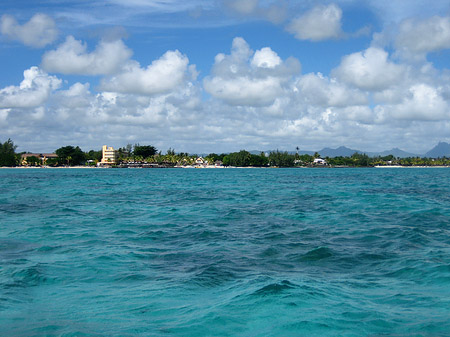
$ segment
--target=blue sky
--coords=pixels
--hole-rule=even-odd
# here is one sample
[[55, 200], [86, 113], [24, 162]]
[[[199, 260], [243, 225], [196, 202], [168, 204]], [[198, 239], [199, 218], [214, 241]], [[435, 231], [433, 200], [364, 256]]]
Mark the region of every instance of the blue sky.
[[10, 138], [19, 146], [18, 151], [54, 151], [58, 146], [79, 145], [85, 150], [98, 149], [104, 144], [120, 147], [129, 143], [151, 144], [164, 151], [170, 147], [178, 151], [194, 153], [236, 151], [243, 149], [318, 150], [325, 146], [337, 147], [342, 145], [368, 151], [380, 151], [396, 147], [415, 153], [424, 153], [440, 141], [450, 141], [450, 4], [446, 1], [409, 1], [359, 0], [322, 1], [221, 0], [213, 1], [143, 0], [75, 1], [53, 0], [33, 1], [18, 0], [0, 3], [0, 142]]

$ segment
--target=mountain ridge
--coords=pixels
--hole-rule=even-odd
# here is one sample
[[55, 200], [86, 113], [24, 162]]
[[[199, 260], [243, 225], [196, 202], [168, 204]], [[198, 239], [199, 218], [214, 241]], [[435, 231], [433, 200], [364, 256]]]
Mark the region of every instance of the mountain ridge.
[[[306, 154], [313, 155], [317, 152], [321, 157], [340, 157], [338, 156], [347, 157], [351, 156], [355, 153], [366, 154], [370, 157], [385, 156], [392, 155], [397, 158], [416, 157], [438, 158], [441, 157], [450, 157], [450, 144], [446, 142], [439, 142], [438, 144], [424, 154], [420, 154], [416, 153], [408, 152], [395, 147], [390, 150], [387, 150], [379, 152], [370, 152], [353, 149], [349, 148], [345, 146], [340, 146], [334, 149], [329, 147], [325, 147], [318, 151], [305, 150], [293, 151], [288, 151], [289, 153], [294, 154], [298, 152], [301, 155]], [[269, 153], [275, 150], [261, 151], [257, 151], [255, 150], [250, 153], [258, 154], [262, 152]]]

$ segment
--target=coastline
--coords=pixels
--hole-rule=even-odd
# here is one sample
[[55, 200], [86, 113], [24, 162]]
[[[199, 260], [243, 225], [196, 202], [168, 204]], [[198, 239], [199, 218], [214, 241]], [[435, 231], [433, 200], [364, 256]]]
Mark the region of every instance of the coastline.
[[[376, 166], [359, 167], [343, 166], [309, 166], [287, 167], [280, 167], [274, 166], [266, 167], [246, 166], [248, 167], [230, 166], [217, 166], [209, 165], [207, 166], [185, 166], [163, 167], [125, 167], [126, 168], [134, 169], [145, 168], [169, 168], [192, 169], [269, 169], [286, 168], [309, 169], [322, 169], [326, 168], [330, 169], [361, 168], [377, 168], [388, 169], [415, 168], [450, 168], [450, 166], [408, 166], [394, 165], [386, 166], [382, 165]], [[112, 169], [113, 167], [82, 166], [61, 166], [57, 167], [45, 166], [22, 166], [8, 167], [2, 166], [0, 169], [18, 169], [22, 170], [27, 169]], [[114, 168], [124, 169], [124, 167], [115, 167]]]
[[22, 166], [8, 167], [2, 166], [0, 169], [97, 169], [102, 167], [84, 166], [63, 166], [59, 167], [43, 166]]

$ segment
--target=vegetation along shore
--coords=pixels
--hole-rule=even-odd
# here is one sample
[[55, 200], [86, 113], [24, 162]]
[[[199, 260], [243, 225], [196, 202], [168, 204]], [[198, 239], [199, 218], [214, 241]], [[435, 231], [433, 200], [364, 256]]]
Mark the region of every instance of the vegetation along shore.
[[[161, 168], [184, 167], [278, 167], [400, 167], [450, 167], [450, 157], [431, 158], [418, 156], [414, 157], [398, 158], [391, 154], [386, 156], [369, 156], [363, 153], [354, 153], [350, 156], [322, 157], [317, 152], [313, 155], [305, 154], [293, 153], [282, 151], [263, 152], [256, 154], [243, 150], [237, 152], [217, 154], [211, 153], [203, 157], [198, 155], [181, 152], [177, 153], [171, 148], [164, 154], [155, 147], [151, 145], [128, 144], [127, 146], [115, 150], [115, 161], [100, 166], [123, 168]], [[9, 139], [3, 143], [0, 143], [0, 167], [98, 167], [102, 162], [102, 150], [92, 150], [85, 152], [78, 146], [66, 146], [56, 149], [54, 153], [42, 153], [16, 152], [17, 146]]]

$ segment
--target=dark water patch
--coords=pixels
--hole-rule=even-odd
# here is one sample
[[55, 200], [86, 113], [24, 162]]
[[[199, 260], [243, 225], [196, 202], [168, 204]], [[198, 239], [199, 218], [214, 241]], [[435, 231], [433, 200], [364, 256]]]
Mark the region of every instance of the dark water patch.
[[56, 251], [62, 247], [63, 246], [57, 245], [58, 246], [44, 245], [38, 248], [37, 247], [37, 251], [44, 253], [48, 253], [51, 252]]
[[36, 245], [30, 242], [12, 239], [0, 239], [0, 260], [6, 259], [11, 260], [23, 258], [31, 254], [36, 247]]
[[102, 254], [95, 257], [96, 259], [99, 263], [120, 261], [121, 260], [117, 260], [122, 256], [114, 254], [106, 255]]
[[197, 267], [197, 271], [194, 275], [190, 280], [191, 283], [197, 284], [203, 287], [215, 287], [223, 284], [229, 282], [233, 281], [237, 279], [237, 275], [228, 269], [224, 266], [219, 264], [213, 264], [198, 268]]
[[297, 286], [289, 281], [288, 280], [284, 280], [278, 283], [272, 283], [261, 288], [257, 290], [253, 293], [253, 295], [260, 296], [268, 296], [281, 294], [285, 292], [296, 288]]
[[334, 255], [332, 250], [330, 248], [326, 247], [319, 247], [309, 251], [300, 258], [299, 260], [305, 262], [313, 262], [318, 261], [332, 257]]
[[204, 229], [206, 230], [200, 230], [198, 234], [196, 235], [194, 235], [194, 239], [196, 238], [200, 241], [214, 241], [216, 240], [225, 238], [225, 237], [224, 233], [220, 231], [216, 231], [208, 230]]
[[29, 266], [25, 266], [21, 268], [15, 268], [15, 271], [12, 271], [11, 276], [12, 282], [6, 285], [7, 288], [12, 287], [18, 287], [22, 288], [35, 287], [44, 284], [52, 283], [54, 280], [45, 275], [44, 268], [39, 264]]
[[26, 203], [15, 203], [10, 201], [4, 204], [0, 204], [0, 212], [3, 212], [9, 214], [21, 214], [38, 212], [40, 210], [41, 202], [37, 200], [33, 201], [29, 201]]
[[280, 254], [280, 252], [277, 248], [273, 247], [270, 247], [265, 249], [258, 255], [263, 258], [267, 258], [274, 257]]
[[134, 283], [148, 282], [154, 279], [155, 278], [149, 277], [149, 276], [142, 273], [125, 273], [127, 274], [123, 274], [115, 276], [114, 279], [115, 282]]
[[137, 234], [135, 231], [127, 229], [121, 229], [113, 232], [113, 234], [118, 235], [124, 236], [128, 237], [133, 236]]
[[283, 242], [288, 241], [289, 237], [288, 239], [287, 235], [281, 232], [276, 231], [272, 231], [263, 235], [263, 239], [264, 241], [273, 242], [271, 241], [278, 242]]
[[283, 331], [286, 331], [288, 333], [303, 333], [307, 335], [311, 334], [315, 336], [318, 336], [322, 334], [327, 334], [333, 331], [332, 327], [325, 323], [311, 321], [303, 320], [287, 324], [283, 326]]
[[388, 277], [396, 279], [402, 279], [406, 280], [415, 281], [413, 280], [420, 281], [426, 279], [427, 274], [421, 269], [420, 268], [407, 266], [408, 267], [401, 267], [395, 270], [387, 272], [384, 277]]

